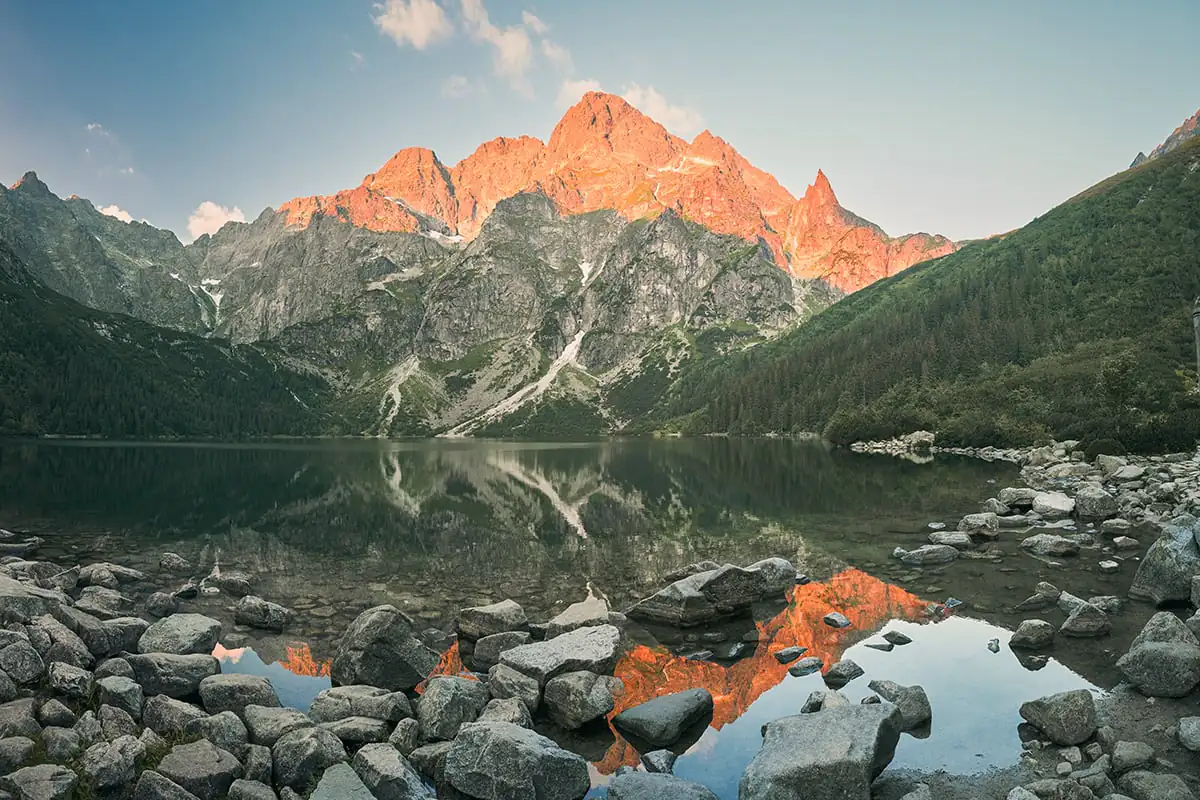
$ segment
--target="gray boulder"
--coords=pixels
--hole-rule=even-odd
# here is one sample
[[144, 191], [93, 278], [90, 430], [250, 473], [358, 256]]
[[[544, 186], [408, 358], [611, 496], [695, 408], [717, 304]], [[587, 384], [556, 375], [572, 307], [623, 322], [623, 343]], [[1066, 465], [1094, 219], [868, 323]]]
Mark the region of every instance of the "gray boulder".
[[81, 760], [80, 768], [93, 787], [101, 792], [116, 792], [133, 783], [136, 776], [136, 768], [145, 754], [144, 745], [134, 736], [120, 736], [110, 743], [104, 742], [93, 745], [86, 750]]
[[273, 789], [266, 785], [259, 782], [239, 779], [232, 783], [226, 800], [277, 800], [277, 796]]
[[310, 718], [316, 723], [329, 722], [353, 716], [367, 717], [392, 722], [411, 717], [413, 713], [409, 698], [402, 692], [392, 692], [372, 686], [354, 685], [334, 687], [321, 691], [314, 700], [309, 711]]
[[185, 728], [186, 733], [204, 738], [220, 749], [231, 753], [240, 760], [246, 755], [249, 737], [247, 728], [241, 719], [231, 711], [223, 711], [211, 716], [207, 716], [188, 722]]
[[181, 655], [163, 653], [131, 654], [126, 658], [134, 672], [134, 678], [142, 687], [146, 695], [164, 694], [177, 699], [197, 694], [201, 682], [206, 678], [220, 673], [220, 662], [210, 655], [197, 654]]
[[870, 798], [870, 784], [890, 763], [901, 733], [902, 716], [890, 702], [870, 705], [850, 705], [810, 714], [786, 717], [767, 723], [763, 728], [763, 746], [742, 775], [739, 786], [739, 800], [775, 800], [788, 797]]
[[339, 645], [331, 666], [331, 675], [334, 683], [344, 685], [365, 684], [390, 690], [409, 691], [426, 678], [438, 663], [439, 655], [424, 645], [416, 635], [415, 625], [411, 619], [393, 606], [381, 605], [362, 612], [350, 626]]
[[133, 679], [134, 675], [132, 668], [126, 659], [118, 657], [114, 657], [106, 659], [96, 667], [93, 672], [95, 680], [98, 681], [106, 677], [122, 677]]
[[110, 676], [96, 681], [97, 698], [102, 705], [110, 705], [124, 710], [136, 720], [141, 720], [144, 702], [144, 694], [141, 686], [129, 678], [117, 676]]
[[1117, 515], [1120, 510], [1117, 500], [1102, 487], [1090, 484], [1077, 489], [1075, 496], [1075, 513], [1077, 517], [1087, 520], [1104, 520]]
[[617, 776], [610, 782], [607, 797], [611, 800], [717, 800], [716, 795], [705, 786], [684, 780], [673, 775], [637, 772], [629, 772]]
[[1200, 682], [1200, 646], [1177, 641], [1163, 642], [1151, 641], [1136, 646], [1118, 660], [1117, 667], [1127, 680], [1143, 694], [1149, 697], [1162, 697], [1179, 698], [1187, 696]]
[[531, 643], [533, 637], [526, 631], [510, 631], [487, 636], [478, 640], [470, 657], [471, 661], [477, 670], [486, 670], [499, 663], [500, 653], [513, 648]]
[[346, 764], [336, 764], [325, 770], [313, 792], [308, 800], [376, 800], [376, 796], [372, 793], [352, 768]]
[[20, 618], [27, 619], [50, 613], [62, 605], [65, 596], [59, 591], [41, 589], [30, 584], [26, 584], [6, 575], [0, 574], [0, 615], [5, 615], [11, 618]]
[[1154, 614], [1146, 623], [1130, 645], [1130, 649], [1151, 642], [1176, 642], [1196, 646], [1200, 646], [1196, 636], [1175, 614], [1167, 611], [1161, 611]]
[[80, 571], [78, 585], [84, 587], [91, 585], [104, 586], [108, 588], [117, 589], [122, 584], [143, 581], [146, 577], [144, 573], [138, 570], [107, 562], [101, 562], [84, 566]]
[[552, 720], [565, 730], [574, 730], [609, 713], [614, 707], [613, 693], [623, 688], [621, 681], [615, 677], [598, 675], [588, 671], [575, 671], [558, 675], [546, 683], [542, 702]]
[[697, 688], [658, 697], [623, 711], [612, 718], [612, 726], [625, 737], [655, 748], [667, 747], [679, 740], [688, 729], [710, 715], [713, 710], [713, 697], [707, 689]]
[[195, 795], [159, 773], [151, 770], [146, 770], [139, 777], [133, 796], [133, 800], [198, 800]]
[[910, 551], [899, 551], [899, 557], [902, 563], [915, 566], [930, 566], [949, 563], [958, 558], [959, 550], [949, 545], [939, 544], [927, 544]]
[[491, 696], [498, 699], [511, 698], [518, 698], [524, 703], [531, 713], [535, 713], [540, 705], [541, 689], [538, 681], [504, 664], [499, 664], [489, 669], [487, 685]]
[[0, 787], [11, 793], [16, 800], [72, 800], [75, 796], [75, 789], [78, 783], [78, 776], [71, 770], [63, 766], [51, 764], [42, 764], [19, 769], [0, 779]]
[[494, 634], [525, 629], [528, 622], [526, 615], [521, 606], [512, 600], [507, 599], [490, 605], [462, 609], [459, 613], [457, 621], [457, 629], [462, 637], [472, 640], [477, 640]]
[[453, 740], [462, 725], [476, 720], [490, 698], [487, 687], [481, 682], [460, 677], [438, 676], [429, 680], [417, 704], [416, 713], [423, 735], [430, 740]]
[[1027, 537], [1021, 541], [1020, 548], [1039, 556], [1058, 557], [1077, 555], [1081, 547], [1076, 541], [1055, 534], [1041, 533]]
[[621, 650], [621, 634], [615, 626], [604, 625], [576, 629], [547, 641], [537, 642], [507, 650], [500, 655], [500, 663], [537, 680], [540, 686], [544, 686], [549, 679], [566, 672], [584, 670], [599, 673], [611, 673]]
[[532, 716], [523, 702], [517, 698], [496, 699], [490, 700], [478, 717], [478, 721], [495, 721], [506, 722], [532, 728], [533, 724]]
[[1077, 745], [1087, 740], [1097, 729], [1095, 704], [1092, 692], [1081, 689], [1056, 694], [1023, 703], [1019, 711], [1021, 717], [1043, 733], [1055, 744], [1062, 746]]
[[122, 735], [137, 736], [140, 732], [140, 726], [129, 713], [121, 709], [106, 705], [101, 705], [98, 711], [98, 716], [105, 739], [110, 741]]
[[1187, 749], [1193, 752], [1200, 752], [1200, 717], [1194, 716], [1180, 718], [1177, 728], [1177, 737], [1181, 744]]
[[226, 797], [233, 782], [243, 775], [243, 768], [235, 756], [202, 739], [195, 742], [174, 746], [158, 765], [157, 771], [201, 800], [215, 800]]
[[224, 711], [231, 711], [239, 716], [243, 715], [245, 707], [249, 705], [268, 707], [279, 707], [280, 703], [276, 692], [269, 679], [263, 676], [236, 674], [220, 674], [207, 677], [200, 682], [199, 689], [200, 696], [205, 708], [209, 714], [218, 714]]
[[903, 686], [888, 680], [873, 680], [868, 684], [871, 691], [875, 692], [880, 698], [895, 705], [901, 716], [903, 730], [911, 730], [919, 727], [930, 721], [932, 716], [932, 709], [925, 690], [919, 685]]
[[353, 770], [370, 791], [372, 797], [382, 800], [415, 800], [434, 797], [426, 788], [419, 774], [396, 748], [388, 744], [367, 744], [359, 750], [351, 763]]
[[582, 757], [562, 749], [551, 740], [523, 727], [507, 723], [487, 722], [466, 724], [445, 755], [445, 779], [452, 787], [471, 797], [499, 800], [577, 800], [585, 795], [591, 786], [587, 763]]
[[1038, 492], [1035, 496], [1032, 503], [1032, 510], [1046, 519], [1060, 519], [1070, 516], [1075, 510], [1075, 501], [1064, 493], [1055, 491], [1056, 492]]
[[[47, 758], [51, 761], [57, 763], [68, 763], [77, 757], [81, 751], [80, 736], [73, 730], [54, 727], [46, 727], [42, 732], [42, 738]], [[13, 765], [3, 771], [8, 773], [20, 765]]]
[[388, 743], [395, 747], [405, 758], [416, 749], [420, 742], [420, 726], [415, 718], [408, 718], [398, 722], [388, 739]]
[[37, 717], [42, 726], [55, 726], [65, 728], [73, 726], [77, 720], [75, 712], [61, 702], [55, 699], [48, 699], [37, 710]]
[[325, 769], [333, 765], [347, 760], [347, 754], [341, 741], [333, 733], [318, 727], [310, 727], [293, 730], [281, 736], [272, 748], [274, 776], [277, 784], [303, 790]]
[[179, 608], [179, 601], [174, 595], [163, 592], [155, 592], [148, 597], [145, 604], [146, 612], [152, 616], [159, 618], [165, 618], [177, 612]]
[[136, 613], [132, 601], [118, 591], [96, 586], [89, 586], [84, 588], [75, 604], [75, 608], [92, 615], [102, 620], [111, 619]]
[[1155, 773], [1144, 770], [1133, 770], [1117, 779], [1116, 785], [1119, 790], [1134, 800], [1195, 800], [1195, 795], [1184, 780], [1177, 775]]
[[1112, 771], [1117, 774], [1122, 774], [1131, 770], [1151, 766], [1155, 756], [1154, 748], [1143, 742], [1118, 741], [1113, 747], [1111, 761]]
[[973, 548], [975, 543], [970, 534], [962, 532], [954, 532], [940, 531], [931, 533], [928, 538], [929, 542], [936, 545], [947, 545], [955, 548], [959, 550], [967, 550]]
[[243, 717], [253, 744], [271, 747], [285, 734], [301, 729], [313, 727], [314, 723], [308, 716], [294, 709], [286, 708], [250, 705], [245, 707]]
[[90, 697], [93, 687], [93, 674], [87, 670], [62, 662], [52, 662], [47, 673], [47, 682], [50, 688], [60, 694], [77, 699], [86, 699]]
[[578, 628], [598, 625], [609, 624], [613, 614], [607, 601], [602, 597], [590, 595], [587, 599], [571, 604], [547, 623], [546, 634], [545, 638], [549, 639]]
[[1097, 607], [1090, 603], [1084, 602], [1075, 607], [1058, 631], [1065, 636], [1080, 638], [1098, 637], [1108, 634], [1111, 629], [1111, 621], [1107, 615]]
[[142, 719], [147, 728], [164, 737], [181, 737], [192, 722], [206, 718], [205, 712], [195, 705], [160, 694], [152, 696], [145, 700]]
[[239, 599], [234, 608], [235, 622], [255, 628], [278, 632], [282, 632], [294, 619], [295, 614], [292, 610], [254, 595], [248, 595]]
[[991, 535], [998, 533], [999, 525], [998, 515], [994, 512], [986, 511], [982, 513], [970, 514], [963, 517], [958, 524], [958, 531], [973, 534]]
[[1197, 545], [1196, 534], [1200, 525], [1191, 515], [1181, 515], [1170, 522], [1164, 529], [1161, 537], [1150, 546], [1140, 564], [1129, 589], [1130, 597], [1151, 601], [1160, 604], [1190, 601], [1193, 577], [1200, 573], [1200, 549]]
[[380, 743], [388, 741], [389, 735], [389, 726], [387, 722], [376, 718], [361, 716], [351, 716], [328, 722], [318, 723], [320, 727], [332, 733], [345, 743], [354, 746], [370, 743]]
[[41, 656], [32, 645], [26, 635], [0, 629], [0, 669], [17, 684], [28, 684], [41, 678], [45, 671], [45, 664]]
[[24, 698], [0, 704], [0, 738], [14, 736], [36, 737], [42, 728], [36, 718], [34, 698]]
[[23, 766], [31, 759], [37, 746], [33, 739], [21, 736], [0, 738], [0, 774], [7, 774]]
[[436, 742], [413, 749], [407, 758], [413, 767], [437, 786], [445, 786], [445, 761], [453, 742]]
[[159, 620], [150, 626], [138, 641], [138, 652], [143, 653], [169, 653], [178, 655], [201, 654], [210, 656], [220, 637], [221, 625], [219, 621], [203, 615], [191, 613], [179, 613]]
[[269, 785], [273, 785], [273, 762], [270, 748], [260, 745], [250, 744], [246, 748], [245, 755], [242, 759], [245, 770], [245, 778]]
[[1023, 487], [1010, 487], [1001, 490], [998, 495], [999, 502], [1013, 508], [1022, 508], [1027, 509], [1031, 508], [1037, 495], [1037, 491], [1031, 488]]
[[749, 568], [726, 564], [716, 569], [698, 573], [684, 577], [636, 604], [627, 612], [629, 617], [683, 627], [696, 625], [741, 612], [766, 595], [778, 593], [784, 569], [776, 567], [764, 568], [762, 562]]
[[678, 757], [676, 753], [666, 749], [661, 749], [648, 752], [642, 755], [641, 761], [648, 772], [668, 774], [672, 772], [675, 763]]
[[843, 659], [830, 666], [824, 676], [824, 680], [827, 686], [836, 689], [843, 687], [851, 681], [866, 674], [863, 669], [851, 659]]
[[1042, 649], [1052, 644], [1055, 636], [1055, 629], [1050, 623], [1039, 619], [1023, 620], [1010, 639], [1009, 646], [1015, 649]]

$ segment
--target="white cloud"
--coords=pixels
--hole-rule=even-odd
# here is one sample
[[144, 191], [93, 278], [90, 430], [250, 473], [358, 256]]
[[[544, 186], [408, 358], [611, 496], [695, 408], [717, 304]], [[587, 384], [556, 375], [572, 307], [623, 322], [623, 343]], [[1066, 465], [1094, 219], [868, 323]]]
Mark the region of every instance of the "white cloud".
[[101, 124], [96, 122], [86, 124], [87, 132], [111, 139], [115, 138], [114, 135]]
[[481, 0], [461, 0], [463, 17], [468, 31], [474, 40], [488, 43], [494, 48], [493, 61], [494, 72], [500, 77], [505, 78], [513, 89], [523, 94], [532, 95], [532, 90], [526, 76], [533, 59], [533, 47], [528, 32], [522, 24], [501, 28], [492, 24]]
[[127, 176], [134, 175], [135, 171], [134, 167], [130, 166], [130, 167], [121, 168], [117, 171], [121, 174]]
[[106, 206], [97, 209], [100, 213], [117, 219], [128, 224], [132, 222], [132, 215], [114, 204]]
[[587, 92], [601, 90], [601, 85], [598, 81], [590, 79], [572, 80], [567, 79], [562, 82], [557, 98], [557, 105], [564, 110], [575, 104]]
[[523, 24], [534, 33], [538, 35], [543, 35], [548, 32], [549, 28], [540, 18], [528, 11], [523, 11], [522, 16]]
[[566, 74], [570, 74], [573, 70], [573, 62], [570, 52], [564, 47], [548, 39], [542, 39], [540, 43], [542, 53], [548, 60]]
[[435, 0], [386, 0], [386, 2], [375, 6], [381, 13], [373, 19], [383, 33], [393, 39], [400, 47], [409, 44], [418, 50], [423, 50], [432, 43], [450, 36], [453, 31], [453, 27], [444, 10]]
[[637, 84], [630, 84], [625, 88], [624, 99], [644, 113], [677, 135], [689, 136], [699, 132], [703, 127], [703, 119], [699, 112], [688, 107], [669, 104], [663, 95], [656, 91], [653, 86], [643, 87]]
[[441, 87], [441, 93], [444, 97], [453, 98], [460, 98], [465, 97], [472, 93], [472, 87], [469, 80], [465, 76], [459, 75], [452, 75], [444, 81]]
[[226, 222], [245, 222], [244, 214], [238, 207], [228, 208], [219, 205], [211, 201], [204, 201], [195, 210], [188, 219], [187, 229], [193, 240], [205, 234], [215, 234]]
[[350, 55], [353, 60], [351, 70], [355, 69], [363, 64], [365, 60], [364, 56], [359, 52], [351, 50]]

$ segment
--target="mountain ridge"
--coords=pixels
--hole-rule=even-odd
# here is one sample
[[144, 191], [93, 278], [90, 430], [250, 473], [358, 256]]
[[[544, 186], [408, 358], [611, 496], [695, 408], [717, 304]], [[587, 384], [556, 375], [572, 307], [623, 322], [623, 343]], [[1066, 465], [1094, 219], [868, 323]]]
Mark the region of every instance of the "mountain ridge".
[[821, 278], [842, 291], [853, 291], [923, 260], [954, 251], [956, 244], [942, 236], [920, 233], [891, 238], [879, 227], [840, 207], [823, 171], [815, 180], [843, 213], [827, 216], [814, 225], [804, 198], [795, 198], [771, 175], [753, 165], [724, 140], [705, 129], [688, 143], [616, 95], [590, 91], [564, 113], [546, 142], [530, 136], [502, 137], [486, 142], [455, 165], [446, 167], [428, 147], [409, 147], [398, 152], [357, 186], [331, 195], [294, 198], [278, 207], [292, 226], [305, 227], [319, 214], [372, 230], [414, 232], [426, 230], [471, 241], [499, 200], [523, 191], [542, 191], [564, 215], [612, 209], [631, 220], [655, 216], [669, 209], [718, 233], [766, 243], [776, 264], [798, 278]]

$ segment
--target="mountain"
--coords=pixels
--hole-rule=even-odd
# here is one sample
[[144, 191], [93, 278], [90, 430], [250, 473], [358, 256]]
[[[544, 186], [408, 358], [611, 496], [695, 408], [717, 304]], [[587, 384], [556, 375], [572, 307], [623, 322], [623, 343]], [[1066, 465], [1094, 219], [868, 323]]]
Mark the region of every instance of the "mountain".
[[714, 364], [675, 390], [658, 424], [670, 419], [692, 431], [743, 433], [822, 431], [836, 442], [884, 438], [919, 429], [935, 430], [943, 444], [1018, 445], [1045, 439], [1112, 440], [1134, 450], [1192, 449], [1200, 435], [1200, 409], [1191, 318], [1193, 299], [1200, 294], [1200, 137], [1195, 137], [1086, 191], [1003, 238], [977, 242], [857, 292], [778, 340]]
[[232, 437], [311, 433], [321, 429], [317, 413], [297, 399], [297, 391], [315, 400], [322, 391], [319, 383], [308, 377], [288, 373], [266, 350], [207, 339], [154, 326], [127, 316], [89, 309], [42, 286], [9, 245], [0, 241], [0, 403], [0, 435], [102, 435], [112, 437]]
[[801, 279], [821, 279], [848, 293], [924, 260], [952, 252], [957, 245], [943, 237], [920, 233], [893, 239], [875, 225], [841, 208], [823, 172], [799, 200], [767, 173], [752, 165], [725, 141], [706, 130], [687, 143], [615, 95], [590, 91], [562, 117], [546, 143], [528, 136], [492, 139], [452, 168], [442, 164], [432, 150], [413, 147], [400, 151], [357, 187], [328, 196], [293, 199], [280, 207], [289, 227], [305, 228], [324, 215], [373, 231], [426, 232], [432, 235], [473, 240], [499, 202], [522, 192], [541, 192], [564, 216], [609, 209], [630, 220], [652, 218], [668, 210], [718, 233], [766, 244], [774, 263]]
[[1194, 114], [1188, 118], [1168, 136], [1166, 140], [1151, 151], [1150, 155], [1140, 152], [1131, 164], [1131, 168], [1138, 166], [1148, 160], [1155, 158], [1172, 151], [1188, 140], [1200, 134], [1200, 109]]

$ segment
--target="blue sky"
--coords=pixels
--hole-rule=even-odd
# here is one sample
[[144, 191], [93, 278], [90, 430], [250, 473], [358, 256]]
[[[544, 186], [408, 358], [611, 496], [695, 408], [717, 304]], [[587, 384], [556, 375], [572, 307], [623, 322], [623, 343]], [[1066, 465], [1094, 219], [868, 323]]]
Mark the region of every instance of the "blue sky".
[[1139, 150], [1150, 150], [1198, 107], [1200, 3], [1188, 0], [1131, 4], [1101, 0], [809, 3], [685, 0], [555, 0], [326, 0], [93, 3], [86, 0], [0, 0], [0, 181], [8, 184], [32, 168], [60, 195], [78, 194], [188, 237], [188, 219], [203, 202], [241, 210], [247, 220], [293, 197], [352, 188], [402, 146], [427, 145], [449, 166], [494, 136], [528, 134], [546, 139], [564, 109], [559, 97], [592, 85], [633, 97], [642, 109], [687, 138], [707, 127], [799, 195], [822, 167], [845, 206], [896, 234], [924, 229], [963, 239], [1012, 229], [1129, 163]]

